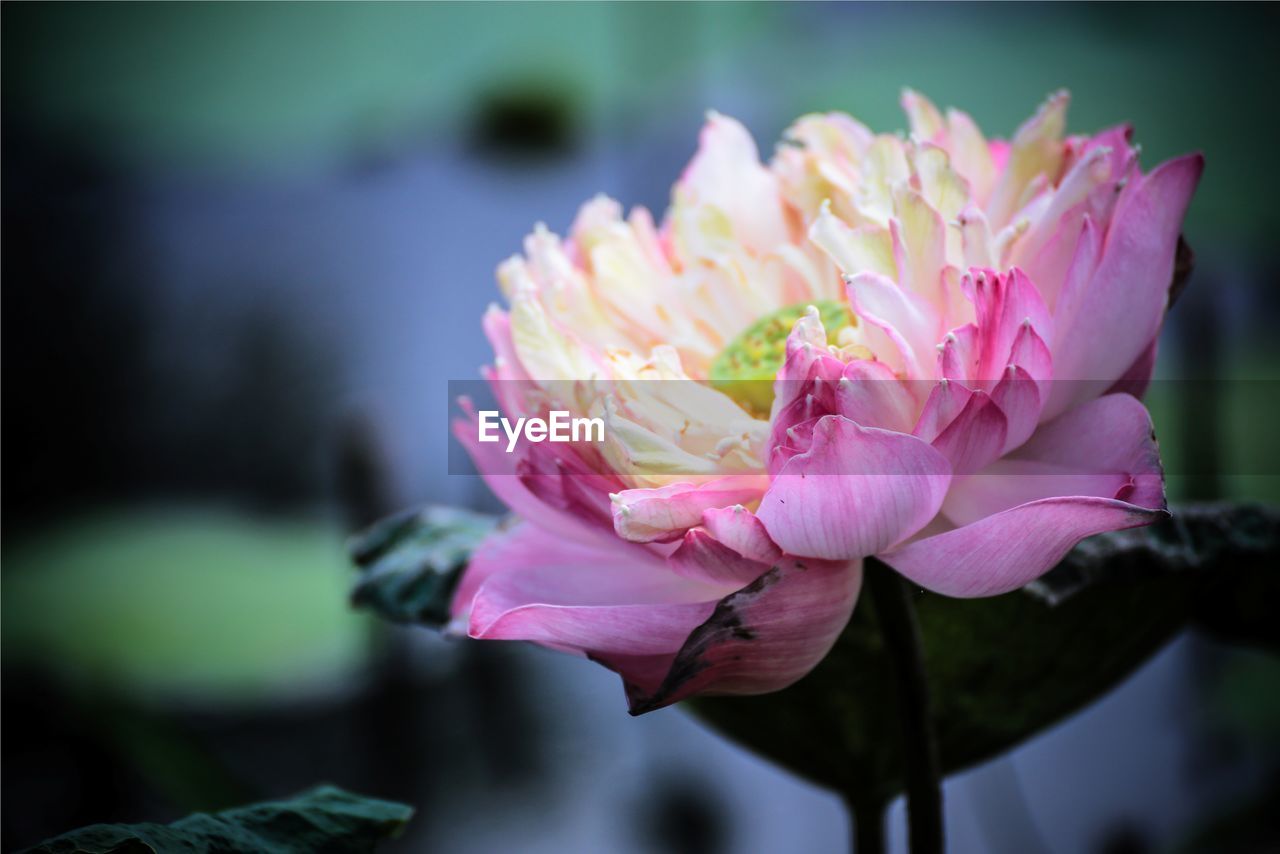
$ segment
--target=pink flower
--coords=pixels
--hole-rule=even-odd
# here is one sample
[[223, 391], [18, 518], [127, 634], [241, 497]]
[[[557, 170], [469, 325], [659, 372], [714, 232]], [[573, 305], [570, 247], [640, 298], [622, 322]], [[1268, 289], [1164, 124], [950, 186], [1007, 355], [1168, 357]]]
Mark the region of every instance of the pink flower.
[[953, 597], [991, 596], [1019, 588], [1046, 572], [1084, 536], [1146, 524], [1165, 515], [1162, 471], [1149, 415], [1138, 399], [1152, 372], [1181, 222], [1203, 166], [1200, 155], [1181, 156], [1142, 174], [1127, 126], [1086, 137], [1064, 137], [1067, 95], [1055, 94], [1007, 141], [986, 141], [970, 118], [906, 92], [911, 136], [877, 135], [845, 114], [811, 115], [797, 120], [767, 167], [741, 124], [712, 113], [662, 226], [601, 196], [584, 206], [565, 241], [539, 226], [498, 275], [510, 309], [490, 308], [483, 324], [497, 355], [488, 375], [505, 412], [526, 416], [558, 407], [606, 420], [604, 444], [526, 444], [518, 455], [477, 441], [474, 418], [454, 426], [490, 487], [520, 518], [476, 552], [453, 600], [453, 629], [476, 638], [525, 640], [590, 658], [622, 674], [633, 713], [643, 712], [697, 693], [762, 693], [786, 687], [812, 669], [831, 648], [856, 606], [863, 558], [875, 555], [924, 588]]

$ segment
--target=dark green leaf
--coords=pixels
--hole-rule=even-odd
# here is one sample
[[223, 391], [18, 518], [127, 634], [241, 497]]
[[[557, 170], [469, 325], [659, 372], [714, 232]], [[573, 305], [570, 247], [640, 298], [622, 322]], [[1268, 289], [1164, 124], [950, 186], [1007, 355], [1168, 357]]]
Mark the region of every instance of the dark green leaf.
[[[987, 599], [958, 600], [920, 591], [915, 598], [942, 762], [947, 774], [997, 755], [1107, 692], [1191, 621], [1209, 622], [1208, 616], [1238, 639], [1264, 640], [1275, 631], [1260, 616], [1265, 602], [1277, 602], [1274, 563], [1280, 551], [1280, 518], [1275, 510], [1257, 507], [1201, 506], [1179, 510], [1171, 521], [1149, 528], [1104, 535], [1088, 540], [1034, 588]], [[686, 705], [724, 733], [810, 779], [868, 802], [879, 802], [900, 792], [899, 720], [873, 607], [865, 595], [835, 649], [809, 676], [782, 692], [757, 697], [695, 698]]]
[[[1267, 607], [1280, 599], [1280, 574], [1271, 569], [1280, 551], [1280, 516], [1275, 509], [1254, 506], [1202, 505], [1178, 509], [1172, 519], [1152, 527], [1101, 535], [1084, 542], [1050, 573], [1027, 589], [988, 599], [959, 600], [919, 591], [915, 597], [943, 769], [947, 774], [997, 755], [1106, 693], [1187, 625], [1201, 626], [1227, 639], [1278, 647], [1276, 623]], [[899, 717], [871, 597], [863, 596], [834, 650], [809, 676], [782, 692], [754, 697], [704, 697], [686, 701], [685, 707], [732, 738], [804, 776], [864, 802], [878, 803], [900, 792]], [[469, 550], [493, 525], [480, 517], [437, 508], [393, 518], [376, 526], [356, 542], [355, 559], [368, 570], [356, 596], [392, 619], [439, 622]]]
[[404, 512], [380, 521], [353, 538], [350, 548], [352, 559], [364, 571], [352, 594], [353, 604], [370, 608], [383, 617], [396, 622], [421, 622], [436, 626], [447, 623], [449, 602], [461, 573], [472, 551], [496, 524], [492, 518], [449, 507], [428, 507]]
[[293, 854], [300, 851], [351, 854], [373, 851], [379, 841], [397, 836], [413, 813], [411, 806], [358, 796], [330, 786], [322, 786], [285, 801], [259, 803], [213, 814], [195, 813], [172, 824], [92, 825], [46, 841], [28, 850], [33, 854], [164, 854], [171, 852], [234, 854]]

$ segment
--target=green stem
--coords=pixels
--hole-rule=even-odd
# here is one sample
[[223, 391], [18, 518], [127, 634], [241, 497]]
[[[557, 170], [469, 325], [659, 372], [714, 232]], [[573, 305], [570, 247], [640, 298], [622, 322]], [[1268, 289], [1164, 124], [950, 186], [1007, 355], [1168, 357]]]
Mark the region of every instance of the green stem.
[[850, 837], [853, 843], [852, 854], [884, 854], [886, 847], [884, 831], [884, 818], [885, 804], [881, 801], [872, 800], [861, 797], [849, 796], [846, 800], [846, 805], [852, 824]]
[[941, 777], [936, 736], [932, 723], [919, 629], [909, 587], [904, 579], [889, 567], [874, 557], [865, 561], [865, 582], [876, 612], [893, 676], [902, 731], [902, 751], [906, 793], [910, 851], [914, 854], [942, 854], [944, 847]]

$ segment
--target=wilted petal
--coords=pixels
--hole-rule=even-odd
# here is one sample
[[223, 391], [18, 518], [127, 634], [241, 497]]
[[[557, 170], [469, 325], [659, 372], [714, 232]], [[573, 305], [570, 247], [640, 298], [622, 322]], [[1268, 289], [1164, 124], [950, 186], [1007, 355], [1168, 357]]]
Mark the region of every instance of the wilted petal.
[[749, 585], [719, 601], [710, 617], [693, 631], [675, 656], [596, 656], [597, 660], [624, 673], [631, 714], [641, 714], [673, 703], [695, 693], [722, 694], [758, 694], [784, 689], [808, 673], [830, 650], [849, 619], [861, 585], [861, 566], [788, 560], [772, 568]]

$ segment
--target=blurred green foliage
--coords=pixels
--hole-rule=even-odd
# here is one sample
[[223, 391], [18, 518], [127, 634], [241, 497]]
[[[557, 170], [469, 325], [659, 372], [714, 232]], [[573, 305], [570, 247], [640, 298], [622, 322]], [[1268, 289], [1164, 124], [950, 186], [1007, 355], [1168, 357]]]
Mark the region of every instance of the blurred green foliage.
[[905, 126], [896, 100], [903, 85], [970, 112], [990, 135], [1007, 136], [1050, 91], [1066, 86], [1074, 93], [1070, 128], [1086, 132], [1124, 121], [1133, 123], [1149, 164], [1191, 148], [1205, 151], [1209, 168], [1188, 220], [1188, 232], [1203, 251], [1206, 237], [1265, 250], [1280, 221], [1273, 202], [1276, 180], [1263, 151], [1280, 123], [1268, 104], [1280, 74], [1268, 34], [1275, 31], [1276, 9], [1218, 4], [974, 4], [929, 7], [870, 4], [207, 4], [68, 4], [10, 6], [4, 15], [4, 101], [74, 131], [89, 130], [95, 143], [136, 159], [286, 165], [329, 158], [382, 137], [456, 136], [480, 97], [534, 78], [556, 82], [577, 112], [577, 125], [629, 137], [640, 125], [685, 128], [691, 150], [703, 109], [745, 112], [766, 152], [788, 118], [807, 110], [847, 109], [880, 131]]
[[258, 803], [212, 814], [196, 813], [167, 826], [153, 823], [91, 825], [46, 841], [29, 850], [28, 854], [143, 854], [159, 852], [187, 852], [191, 854], [288, 854], [304, 850], [333, 854], [363, 854], [374, 851], [380, 841], [398, 836], [413, 814], [413, 808], [403, 804], [356, 795], [332, 786], [321, 786], [287, 800]]
[[341, 538], [332, 527], [313, 522], [264, 521], [220, 512], [163, 513], [141, 511], [93, 516], [57, 526], [4, 550], [2, 584], [4, 663], [46, 667], [79, 687], [148, 699], [245, 702], [330, 688], [355, 671], [365, 659], [370, 633], [369, 621], [348, 609], [349, 568], [344, 561]]

